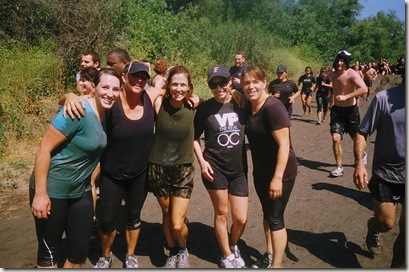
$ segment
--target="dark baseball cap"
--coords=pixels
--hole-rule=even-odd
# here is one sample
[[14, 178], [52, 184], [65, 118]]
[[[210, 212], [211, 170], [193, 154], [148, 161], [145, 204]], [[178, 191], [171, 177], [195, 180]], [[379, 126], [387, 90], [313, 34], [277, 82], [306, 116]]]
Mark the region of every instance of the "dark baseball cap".
[[287, 70], [286, 66], [282, 65], [280, 65], [279, 67], [278, 65], [277, 71], [278, 73], [282, 73], [287, 72]]
[[208, 77], [207, 81], [209, 82], [214, 78], [219, 76], [220, 77], [226, 78], [230, 78], [231, 76], [229, 71], [227, 67], [223, 66], [215, 66], [208, 70]]
[[[134, 74], [140, 72], [142, 72], [146, 74], [146, 78], [149, 79], [150, 79], [149, 71], [147, 66], [141, 62], [133, 62], [131, 63], [126, 65], [124, 69], [125, 74]], [[128, 66], [131, 65], [130, 67]]]

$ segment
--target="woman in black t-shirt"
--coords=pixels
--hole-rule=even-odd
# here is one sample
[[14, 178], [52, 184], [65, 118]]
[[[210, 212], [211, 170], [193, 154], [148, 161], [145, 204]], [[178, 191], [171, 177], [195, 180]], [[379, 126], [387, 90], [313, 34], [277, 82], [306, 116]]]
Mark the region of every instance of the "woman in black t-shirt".
[[257, 194], [260, 200], [263, 212], [263, 223], [267, 244], [267, 251], [262, 258], [255, 263], [252, 267], [257, 268], [263, 268], [272, 267], [277, 268], [281, 267], [282, 262], [287, 241], [287, 233], [285, 228], [283, 215], [293, 187], [297, 173], [297, 163], [295, 154], [291, 144], [290, 133], [291, 122], [287, 112], [283, 104], [278, 100], [270, 96], [266, 91], [266, 76], [264, 71], [256, 66], [250, 66], [244, 70], [241, 80], [242, 88], [245, 95], [251, 104], [251, 114], [246, 124], [246, 134], [248, 138], [252, 155], [254, 183]]
[[299, 89], [301, 86], [301, 97], [303, 112], [303, 116], [304, 118], [307, 114], [307, 106], [308, 108], [308, 114], [312, 113], [311, 112], [311, 107], [312, 91], [314, 90], [316, 82], [312, 72], [312, 68], [308, 65], [305, 69], [305, 74], [302, 75], [298, 80], [298, 85]]

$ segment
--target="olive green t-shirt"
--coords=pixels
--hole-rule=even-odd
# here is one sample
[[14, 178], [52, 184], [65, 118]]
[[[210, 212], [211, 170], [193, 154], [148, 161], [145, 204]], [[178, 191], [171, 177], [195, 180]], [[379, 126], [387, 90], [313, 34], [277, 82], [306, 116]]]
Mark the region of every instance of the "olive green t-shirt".
[[193, 122], [195, 114], [195, 110], [191, 109], [188, 105], [179, 109], [175, 109], [170, 105], [169, 100], [165, 99], [162, 104], [157, 117], [154, 141], [150, 157], [149, 162], [165, 166], [174, 166], [193, 163], [194, 161], [193, 145], [194, 139], [194, 131]]

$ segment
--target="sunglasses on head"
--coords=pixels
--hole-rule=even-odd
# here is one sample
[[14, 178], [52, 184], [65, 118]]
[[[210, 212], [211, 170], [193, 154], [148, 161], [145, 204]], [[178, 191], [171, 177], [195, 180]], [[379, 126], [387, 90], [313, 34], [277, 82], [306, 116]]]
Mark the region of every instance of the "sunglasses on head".
[[220, 87], [222, 87], [220, 88], [226, 87], [229, 82], [229, 79], [225, 78], [217, 82], [211, 81], [208, 83], [209, 88], [212, 89], [216, 89], [218, 85]]

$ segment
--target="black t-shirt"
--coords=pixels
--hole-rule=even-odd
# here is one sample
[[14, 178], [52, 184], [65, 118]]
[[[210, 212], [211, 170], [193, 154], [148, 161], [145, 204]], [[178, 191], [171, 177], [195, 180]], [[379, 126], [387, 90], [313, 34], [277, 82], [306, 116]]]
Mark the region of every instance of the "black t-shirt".
[[326, 86], [324, 86], [322, 85], [323, 81], [325, 84], [330, 84], [331, 82], [330, 76], [326, 76], [324, 80], [321, 76], [317, 77], [316, 82], [318, 87], [317, 88], [317, 93], [316, 95], [324, 98], [329, 97], [331, 94], [331, 88]]
[[305, 73], [304, 75], [300, 76], [298, 80], [298, 84], [302, 83], [302, 92], [310, 92], [310, 89], [315, 83], [316, 82], [314, 76], [310, 74], [310, 75], [307, 76]]
[[231, 177], [235, 177], [247, 172], [247, 164], [245, 146], [245, 125], [248, 114], [248, 109], [240, 109], [237, 104], [233, 99], [228, 103], [223, 104], [218, 103], [213, 97], [198, 106], [194, 121], [195, 133], [195, 139], [199, 139], [204, 130], [205, 144], [203, 155], [213, 168], [227, 176]]
[[280, 93], [280, 97], [278, 99], [283, 103], [287, 110], [289, 115], [291, 115], [293, 110], [292, 105], [292, 103], [289, 103], [289, 97], [291, 96], [298, 91], [298, 90], [297, 86], [295, 82], [291, 80], [287, 80], [283, 82], [282, 83], [279, 79], [275, 79], [269, 83], [268, 89], [270, 94], [274, 94], [278, 92]]
[[[235, 78], [239, 78], [240, 79], [243, 72], [246, 67], [247, 69], [247, 65], [245, 64], [244, 63], [241, 67], [233, 66], [229, 69], [230, 74], [233, 80]], [[243, 93], [243, 91], [240, 85], [241, 84], [237, 84], [233, 81], [232, 85], [232, 89], [233, 88], [237, 90], [242, 93]]]
[[[253, 164], [253, 173], [255, 182], [270, 182], [274, 174], [277, 162], [278, 147], [277, 143], [272, 135], [272, 131], [292, 126], [288, 113], [282, 103], [278, 100], [272, 97], [268, 97], [264, 104], [257, 113], [249, 117], [246, 126], [246, 132], [250, 145]], [[297, 172], [297, 160], [290, 140], [290, 150], [287, 164], [284, 173], [283, 182], [295, 179]]]

